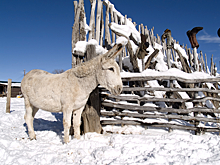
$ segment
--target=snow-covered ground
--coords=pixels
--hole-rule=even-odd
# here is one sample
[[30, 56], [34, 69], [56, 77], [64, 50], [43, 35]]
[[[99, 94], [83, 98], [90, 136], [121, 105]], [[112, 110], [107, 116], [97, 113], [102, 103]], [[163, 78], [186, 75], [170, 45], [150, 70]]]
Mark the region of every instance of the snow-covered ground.
[[[0, 164], [26, 164], [30, 165], [45, 164], [102, 164], [100, 165], [109, 164], [180, 164], [220, 164], [220, 138], [218, 135], [208, 134], [198, 136], [182, 131], [174, 131], [171, 133], [161, 129], [150, 129], [146, 130], [142, 127], [128, 126], [121, 127], [111, 126], [104, 127], [104, 134], [90, 133], [81, 136], [81, 140], [73, 139], [67, 144], [63, 144], [62, 112], [56, 114], [43, 111], [39, 111], [36, 116], [34, 122], [34, 127], [36, 132], [37, 140], [30, 141], [28, 138], [26, 125], [23, 117], [25, 112], [24, 101], [22, 98], [11, 98], [11, 114], [5, 114], [6, 98], [0, 98]], [[106, 133], [110, 131], [114, 133]]]

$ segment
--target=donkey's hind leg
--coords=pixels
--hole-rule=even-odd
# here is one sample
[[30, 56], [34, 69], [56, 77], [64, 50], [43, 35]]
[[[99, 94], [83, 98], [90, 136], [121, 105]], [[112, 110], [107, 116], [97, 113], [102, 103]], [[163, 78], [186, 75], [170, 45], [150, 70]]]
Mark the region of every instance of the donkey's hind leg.
[[74, 133], [74, 137], [78, 139], [80, 139], [80, 131], [81, 119], [82, 111], [84, 110], [84, 106], [79, 109], [74, 111], [73, 112], [73, 121]]
[[29, 137], [31, 140], [36, 139], [36, 136], [34, 131], [33, 124], [34, 117], [36, 113], [38, 110], [38, 108], [34, 107], [30, 104], [29, 100], [26, 96], [25, 100], [25, 104], [26, 112], [24, 117], [28, 128], [28, 131]]

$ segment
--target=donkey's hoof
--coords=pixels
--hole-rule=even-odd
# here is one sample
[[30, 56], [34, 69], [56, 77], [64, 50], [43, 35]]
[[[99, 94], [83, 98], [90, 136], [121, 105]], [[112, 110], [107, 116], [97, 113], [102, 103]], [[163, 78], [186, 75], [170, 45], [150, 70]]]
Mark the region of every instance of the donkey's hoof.
[[30, 138], [31, 142], [33, 140], [36, 140], [36, 137], [32, 138]]
[[66, 143], [66, 144], [70, 142], [69, 138], [64, 138], [64, 143]]
[[32, 133], [29, 133], [29, 136], [30, 140], [36, 140], [36, 135]]
[[79, 140], [80, 139], [80, 135], [73, 136], [75, 137], [75, 138]]

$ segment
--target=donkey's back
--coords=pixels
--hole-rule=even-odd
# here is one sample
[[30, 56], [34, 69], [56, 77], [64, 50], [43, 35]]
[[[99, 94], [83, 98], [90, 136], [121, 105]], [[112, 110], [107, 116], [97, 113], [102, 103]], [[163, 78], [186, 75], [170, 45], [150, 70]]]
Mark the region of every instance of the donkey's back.
[[[68, 74], [65, 72], [61, 74], [52, 74], [42, 70], [35, 69], [27, 73], [23, 79], [21, 83], [21, 89], [25, 99], [25, 102], [28, 102], [30, 105], [35, 107], [41, 109], [52, 112], [60, 112], [62, 108], [62, 98], [65, 97], [65, 94], [68, 93], [71, 88], [69, 88], [68, 78]], [[76, 88], [78, 84], [76, 79], [74, 83], [74, 80], [71, 85], [76, 86]]]

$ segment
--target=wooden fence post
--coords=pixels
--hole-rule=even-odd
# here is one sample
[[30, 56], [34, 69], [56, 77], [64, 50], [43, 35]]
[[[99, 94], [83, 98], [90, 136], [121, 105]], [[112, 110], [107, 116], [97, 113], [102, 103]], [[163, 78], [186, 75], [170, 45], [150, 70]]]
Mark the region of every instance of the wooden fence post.
[[105, 28], [104, 25], [104, 17], [103, 10], [103, 6], [102, 4], [101, 17], [101, 23], [100, 27], [101, 25], [100, 36], [100, 45], [103, 46], [103, 42], [104, 28]]
[[88, 42], [90, 39], [94, 39], [95, 37], [95, 12], [96, 4], [96, 0], [90, 0], [91, 6], [90, 21], [89, 27], [90, 25], [91, 31], [89, 33], [89, 37]]
[[152, 45], [150, 38], [149, 29], [148, 31], [147, 26], [145, 26], [145, 35], [147, 35], [147, 42], [150, 44], [148, 45]]
[[[111, 22], [114, 22], [114, 16], [113, 9], [113, 5], [111, 5], [110, 8]], [[115, 43], [116, 42], [115, 37], [115, 33], [111, 33], [112, 37], [112, 43]]]
[[[201, 131], [198, 127], [199, 123], [199, 121], [194, 121], [194, 124], [197, 129], [195, 132], [195, 135], [200, 135]], [[195, 99], [198, 98], [198, 92], [196, 92], [195, 91], [194, 96]], [[199, 107], [199, 103], [197, 102], [195, 102], [194, 105], [194, 107]], [[198, 112], [194, 112], [194, 117], [197, 117], [198, 116]], [[196, 83], [195, 86], [195, 88], [199, 88], [199, 83]]]
[[200, 51], [200, 55], [201, 59], [200, 57], [201, 62], [201, 66], [202, 64], [201, 68], [205, 73], [206, 71], [206, 69], [204, 60], [202, 51]]
[[212, 53], [211, 62], [210, 71], [210, 75], [215, 75], [213, 74], [214, 72], [214, 64], [213, 59], [213, 55]]
[[111, 41], [109, 27], [109, 6], [110, 8], [109, 1], [106, 5], [106, 9], [105, 20], [105, 49], [106, 47], [108, 51], [110, 49]]
[[[92, 132], [94, 132], [101, 133], [102, 129], [102, 127], [100, 123], [100, 117], [101, 103], [101, 99], [99, 93], [99, 89], [97, 86], [97, 88], [93, 90], [89, 97], [86, 105], [83, 112], [82, 111], [83, 127], [83, 133]], [[95, 45], [87, 45], [87, 55], [86, 59], [87, 61], [95, 57], [96, 56], [96, 52]]]
[[10, 108], [11, 94], [11, 84], [12, 80], [10, 79], [8, 79], [7, 93], [7, 98], [6, 109], [6, 113], [10, 113]]
[[199, 67], [198, 60], [197, 48], [195, 47], [193, 48], [194, 62], [194, 67], [195, 71], [199, 71]]
[[102, 1], [100, 0], [98, 0], [97, 10], [96, 21], [96, 34], [95, 32], [96, 39], [99, 45], [100, 39], [100, 27], [101, 19], [102, 5]]
[[166, 41], [164, 40], [167, 39], [166, 45], [167, 47], [167, 59], [168, 69], [172, 68], [171, 67], [170, 58], [171, 60], [171, 52], [172, 44], [171, 31], [168, 29], [166, 29], [161, 37], [162, 42]]
[[84, 2], [83, 0], [79, 0], [79, 3], [77, 3], [77, 1], [72, 2], [74, 3], [74, 9], [75, 13], [74, 24], [72, 28], [72, 68], [76, 66], [77, 62], [77, 58], [73, 55], [73, 49], [75, 48], [75, 44], [80, 40], [79, 23], [80, 11], [81, 13], [82, 6]]
[[85, 24], [86, 23], [85, 16], [84, 1], [83, 1], [81, 6], [80, 17], [79, 21], [80, 29], [79, 35], [80, 37], [80, 41], [86, 41], [86, 37]]

